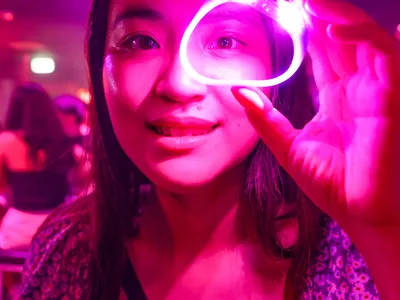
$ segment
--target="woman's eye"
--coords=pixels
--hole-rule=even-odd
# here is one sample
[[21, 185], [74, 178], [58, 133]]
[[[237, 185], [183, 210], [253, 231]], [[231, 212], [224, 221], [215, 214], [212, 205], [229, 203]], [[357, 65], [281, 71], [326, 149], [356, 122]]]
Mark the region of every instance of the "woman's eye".
[[216, 49], [229, 50], [234, 49], [240, 46], [245, 45], [244, 43], [234, 38], [228, 37], [221, 37], [209, 44], [208, 47], [210, 49]]
[[128, 38], [121, 44], [124, 48], [136, 50], [146, 50], [159, 49], [160, 47], [158, 43], [152, 38], [150, 36], [142, 35], [136, 35]]

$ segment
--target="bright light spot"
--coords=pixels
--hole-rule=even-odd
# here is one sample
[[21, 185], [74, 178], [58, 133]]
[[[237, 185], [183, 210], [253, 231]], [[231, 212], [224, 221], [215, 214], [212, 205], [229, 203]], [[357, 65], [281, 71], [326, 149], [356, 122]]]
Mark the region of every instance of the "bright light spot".
[[82, 136], [86, 136], [90, 134], [90, 126], [89, 128], [86, 124], [82, 124], [79, 129], [80, 132]]
[[36, 74], [50, 74], [54, 72], [55, 68], [55, 63], [53, 59], [49, 57], [35, 57], [33, 58], [32, 58], [30, 63], [31, 71]]
[[258, 1], [252, 0], [241, 0], [240, 2], [244, 4], [251, 5], [257, 2]]
[[297, 35], [302, 33], [304, 29], [305, 23], [304, 25], [303, 12], [301, 7], [293, 2], [288, 2], [281, 0], [278, 3], [278, 22], [288, 33]]
[[397, 27], [397, 31], [400, 32], [400, 23]]
[[79, 98], [86, 104], [90, 104], [91, 100], [91, 96], [88, 90], [84, 88], [81, 88], [77, 90], [76, 96]]
[[8, 11], [3, 11], [5, 10], [1, 11], [0, 9], [0, 21], [3, 21], [10, 22], [14, 20], [14, 14], [12, 12]]
[[4, 20], [10, 22], [14, 20], [14, 14], [10, 12], [5, 12], [3, 15]]

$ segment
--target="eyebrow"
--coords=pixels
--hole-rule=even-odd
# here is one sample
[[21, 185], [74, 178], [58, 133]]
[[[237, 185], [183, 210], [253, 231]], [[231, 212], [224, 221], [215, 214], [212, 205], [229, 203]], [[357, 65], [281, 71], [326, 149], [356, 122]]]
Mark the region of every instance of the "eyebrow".
[[233, 10], [220, 10], [212, 11], [205, 16], [202, 21], [203, 22], [209, 23], [217, 21], [222, 21], [233, 20], [237, 21], [241, 23], [248, 23], [256, 27], [260, 26], [260, 22], [258, 22], [257, 18], [253, 17], [256, 15], [253, 12], [246, 9], [237, 9]]
[[120, 23], [126, 20], [131, 19], [142, 19], [158, 21], [163, 19], [163, 17], [161, 13], [150, 8], [140, 7], [129, 7], [116, 17], [114, 23], [113, 21], [113, 26], [114, 28]]

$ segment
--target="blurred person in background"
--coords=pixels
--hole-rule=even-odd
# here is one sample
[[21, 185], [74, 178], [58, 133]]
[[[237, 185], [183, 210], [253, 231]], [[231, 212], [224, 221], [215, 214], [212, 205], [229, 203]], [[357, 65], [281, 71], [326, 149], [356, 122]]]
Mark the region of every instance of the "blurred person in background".
[[64, 132], [67, 136], [73, 146], [73, 153], [75, 158], [74, 165], [72, 165], [69, 175], [69, 183], [70, 189], [68, 197], [67, 196], [68, 201], [72, 201], [78, 196], [86, 192], [85, 188], [90, 185], [90, 158], [88, 150], [87, 132], [81, 129], [84, 125], [87, 118], [87, 106], [80, 98], [70, 95], [65, 94], [57, 97], [54, 100], [58, 113], [60, 119], [64, 129]]
[[16, 88], [13, 94], [8, 109], [4, 129], [0, 134], [0, 191], [7, 191], [7, 203], [8, 209], [2, 221], [0, 228], [0, 249], [27, 249], [37, 229], [52, 210], [64, 202], [69, 189], [68, 182], [68, 173], [74, 160], [71, 143], [65, 134], [52, 99], [42, 87], [34, 83], [27, 83]]
[[63, 126], [65, 134], [73, 141], [73, 145], [74, 144], [84, 145], [84, 136], [81, 130], [82, 126], [86, 120], [87, 110], [86, 104], [82, 102], [79, 98], [72, 95], [60, 95], [53, 100], [55, 104], [58, 112], [59, 117]]

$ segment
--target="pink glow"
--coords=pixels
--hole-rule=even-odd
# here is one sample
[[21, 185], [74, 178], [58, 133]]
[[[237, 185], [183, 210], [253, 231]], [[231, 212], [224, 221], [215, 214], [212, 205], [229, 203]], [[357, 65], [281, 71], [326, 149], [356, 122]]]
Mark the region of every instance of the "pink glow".
[[[204, 4], [189, 25], [182, 38], [180, 49], [180, 57], [182, 65], [185, 70], [193, 79], [208, 85], [246, 86], [263, 87], [267, 87], [277, 85], [289, 79], [297, 70], [301, 64], [305, 54], [304, 36], [305, 32], [305, 24], [302, 11], [297, 4], [291, 2], [287, 2], [283, 0], [272, 1], [256, 0], [214, 0]], [[225, 80], [208, 78], [198, 73], [191, 64], [188, 54], [188, 46], [190, 38], [197, 26], [206, 15], [215, 8], [227, 3], [236, 3], [248, 5], [264, 13], [277, 22], [288, 32], [293, 41], [294, 51], [293, 59], [291, 64], [285, 73], [275, 78], [264, 80], [251, 80], [235, 79]]]

